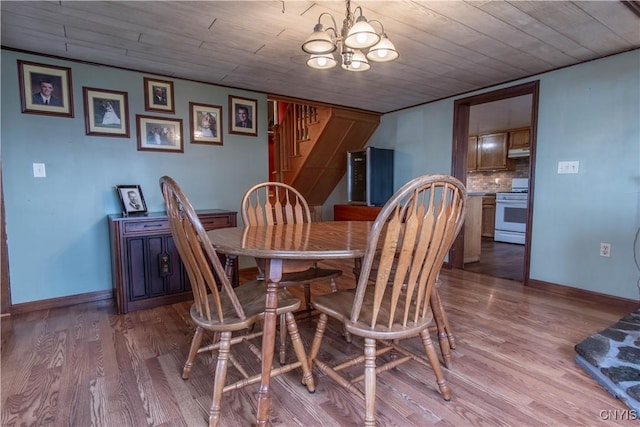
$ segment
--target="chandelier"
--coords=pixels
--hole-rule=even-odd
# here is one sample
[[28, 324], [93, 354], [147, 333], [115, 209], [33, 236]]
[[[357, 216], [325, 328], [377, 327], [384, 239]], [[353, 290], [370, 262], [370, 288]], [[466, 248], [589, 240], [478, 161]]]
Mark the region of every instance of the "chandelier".
[[[389, 62], [398, 58], [399, 54], [387, 36], [381, 23], [376, 20], [367, 21], [362, 13], [362, 9], [359, 5], [352, 14], [349, 0], [346, 0], [346, 12], [342, 27], [339, 33], [335, 19], [330, 13], [324, 12], [318, 17], [318, 22], [315, 26], [313, 32], [302, 45], [302, 50], [311, 55], [306, 63], [310, 67], [316, 69], [329, 69], [335, 67], [338, 63], [333, 53], [339, 50], [341, 61], [341, 68], [350, 71], [365, 71], [370, 69], [369, 61], [380, 62]], [[324, 15], [330, 17], [333, 25], [325, 30], [321, 22]], [[381, 27], [381, 32], [376, 32], [371, 23], [376, 23]], [[356, 19], [354, 14], [359, 11], [359, 15]], [[363, 49], [368, 49], [367, 54], [363, 53]]]

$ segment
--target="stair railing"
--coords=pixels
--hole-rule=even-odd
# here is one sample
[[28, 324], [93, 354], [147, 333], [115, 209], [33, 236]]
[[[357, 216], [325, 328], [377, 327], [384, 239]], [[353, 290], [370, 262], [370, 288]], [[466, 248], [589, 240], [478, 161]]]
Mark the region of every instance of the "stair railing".
[[276, 170], [276, 175], [274, 178], [278, 181], [282, 181], [282, 172], [287, 171], [291, 169], [291, 157], [296, 156], [300, 154], [300, 143], [310, 140], [309, 126], [319, 122], [318, 108], [314, 106], [302, 104], [290, 103], [287, 108], [279, 124], [272, 127], [274, 142], [274, 163]]

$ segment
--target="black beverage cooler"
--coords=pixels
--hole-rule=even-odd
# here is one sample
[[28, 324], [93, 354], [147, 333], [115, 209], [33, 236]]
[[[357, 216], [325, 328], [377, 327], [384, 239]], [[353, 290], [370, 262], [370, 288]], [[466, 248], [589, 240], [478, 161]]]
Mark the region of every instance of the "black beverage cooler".
[[368, 147], [365, 149], [347, 152], [348, 203], [356, 205], [380, 206], [384, 205], [393, 193], [393, 150], [389, 149], [380, 149], [372, 147]]

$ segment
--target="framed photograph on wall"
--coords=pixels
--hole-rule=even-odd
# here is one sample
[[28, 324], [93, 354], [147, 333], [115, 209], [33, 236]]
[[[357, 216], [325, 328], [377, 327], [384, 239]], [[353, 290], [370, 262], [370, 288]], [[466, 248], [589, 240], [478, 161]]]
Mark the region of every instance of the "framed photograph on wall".
[[147, 215], [147, 208], [140, 185], [118, 185], [115, 186], [122, 208], [123, 216], [136, 215]]
[[17, 60], [20, 87], [21, 109], [22, 113], [50, 115], [65, 117], [74, 117], [71, 69], [69, 68]]
[[141, 115], [136, 115], [138, 151], [162, 151], [184, 153], [182, 119], [169, 119], [161, 117], [157, 117]]
[[203, 104], [189, 102], [190, 118], [191, 143], [219, 145], [223, 145], [222, 124], [222, 106]]
[[257, 129], [256, 125], [257, 117], [257, 100], [237, 97], [229, 94], [229, 133], [252, 136], [257, 136]]
[[144, 80], [144, 87], [145, 109], [147, 111], [160, 112], [174, 114], [175, 112], [174, 95], [174, 85], [172, 81], [159, 80], [145, 77]]
[[86, 134], [96, 136], [123, 137], [130, 137], [128, 102], [128, 96], [127, 92], [116, 91], [86, 87], [83, 87], [84, 110]]

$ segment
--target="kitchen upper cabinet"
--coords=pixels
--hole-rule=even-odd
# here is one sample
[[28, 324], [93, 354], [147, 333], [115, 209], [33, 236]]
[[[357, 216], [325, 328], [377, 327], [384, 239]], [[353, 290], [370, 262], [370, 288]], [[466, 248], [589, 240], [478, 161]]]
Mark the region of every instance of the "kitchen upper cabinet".
[[477, 148], [478, 136], [468, 136], [468, 145], [467, 168], [468, 171], [473, 171], [477, 170]]
[[478, 138], [477, 159], [477, 170], [482, 171], [488, 171], [502, 169], [507, 169], [507, 153], [508, 149], [507, 144], [507, 134], [503, 132], [484, 135], [480, 135]]
[[507, 132], [494, 133], [476, 136], [470, 136], [468, 140], [468, 146], [467, 171], [485, 171], [508, 170], [512, 169], [515, 165], [507, 158], [508, 148]]
[[508, 132], [509, 146], [510, 149], [526, 149], [530, 147], [530, 128], [526, 128], [513, 130]]

